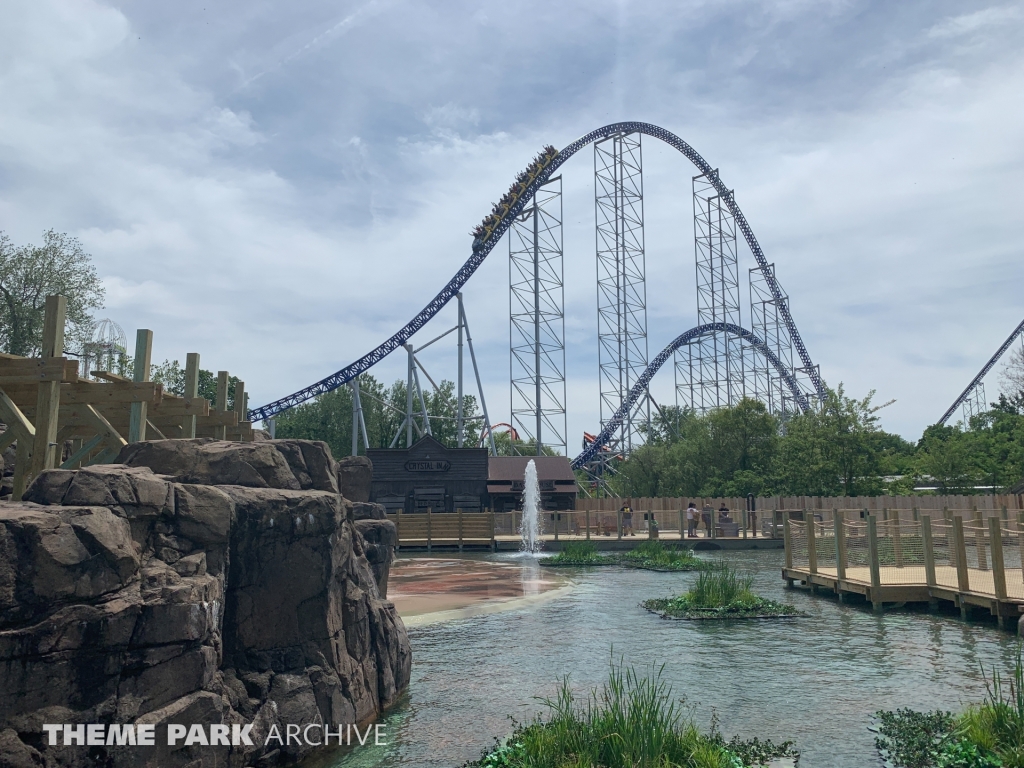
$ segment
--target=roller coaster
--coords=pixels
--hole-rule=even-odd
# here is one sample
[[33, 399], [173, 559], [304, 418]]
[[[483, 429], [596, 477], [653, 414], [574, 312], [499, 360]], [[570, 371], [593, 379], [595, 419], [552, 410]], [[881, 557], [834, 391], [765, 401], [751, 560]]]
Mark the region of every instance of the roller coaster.
[[[758, 266], [751, 270], [751, 283], [757, 270], [765, 288], [761, 307], [770, 305], [776, 324], [774, 334], [764, 330], [765, 339], [733, 322], [704, 322], [676, 338], [648, 365], [643, 351], [626, 363], [643, 372], [619, 386], [616, 397], [621, 403], [609, 419], [603, 419], [603, 428], [597, 439], [572, 463], [577, 468], [608, 443], [646, 391], [651, 379], [667, 360], [688, 345], [711, 339], [729, 339], [741, 342], [764, 357], [772, 367], [781, 388], [788, 391], [791, 403], [805, 411], [809, 406], [808, 396], [824, 398], [826, 388], [791, 315], [788, 299], [732, 192], [721, 180], [718, 173], [698, 152], [676, 135], [658, 126], [641, 122], [619, 122], [594, 130], [558, 151], [549, 146], [517, 177], [510, 189], [474, 230], [470, 257], [438, 294], [403, 327], [381, 344], [352, 363], [321, 380], [290, 395], [249, 411], [252, 422], [264, 420], [352, 381], [404, 345], [456, 296], [512, 226], [530, 216], [529, 206], [533, 200], [534, 238], [538, 216], [535, 198], [545, 185], [560, 179], [553, 174], [582, 148], [623, 137], [646, 136], [662, 141], [681, 153], [699, 170], [702, 187], [701, 205], [708, 208], [694, 213], [711, 226], [706, 237], [710, 255], [720, 254], [716, 249], [738, 230], [747, 244]], [[620, 203], [622, 158], [617, 157], [615, 175], [616, 237], [621, 209], [629, 203]], [[717, 320], [738, 317], [738, 307], [735, 315], [716, 314], [717, 310], [705, 315]], [[783, 360], [779, 338], [784, 338], [790, 358]], [[644, 306], [642, 342], [646, 351], [646, 310]], [[734, 282], [736, 298], [729, 300], [738, 303], [738, 276]], [[539, 367], [536, 371], [538, 396], [541, 390]], [[797, 376], [798, 372], [808, 381], [802, 388]], [[615, 281], [628, 279], [616, 270]], [[795, 349], [800, 365], [790, 359]], [[540, 361], [540, 341], [534, 349]], [[734, 246], [732, 268], [736, 272]], [[727, 366], [729, 361], [716, 352]]]

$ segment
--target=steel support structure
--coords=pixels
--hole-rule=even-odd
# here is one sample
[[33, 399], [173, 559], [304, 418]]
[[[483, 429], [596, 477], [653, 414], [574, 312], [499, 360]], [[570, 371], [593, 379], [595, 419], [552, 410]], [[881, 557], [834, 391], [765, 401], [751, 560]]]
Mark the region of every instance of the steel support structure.
[[510, 342], [511, 423], [517, 432], [534, 443], [536, 455], [542, 455], [544, 445], [567, 454], [564, 319], [563, 246], [562, 223], [563, 219], [561, 175], [551, 179], [537, 190], [530, 204], [515, 218], [509, 233]]
[[[768, 280], [760, 266], [749, 269], [749, 287], [751, 332], [763, 341], [788, 370], [794, 371], [792, 342], [783, 323], [781, 306], [788, 302], [788, 297], [784, 292], [779, 299], [771, 291]], [[795, 402], [786, 383], [779, 375], [764, 355], [755, 353], [748, 357], [749, 364], [748, 375], [749, 394], [765, 403], [770, 413], [779, 416], [784, 420], [790, 415], [800, 412], [799, 404]], [[768, 264], [770, 275], [775, 276], [775, 264]]]
[[989, 410], [987, 402], [985, 386], [984, 381], [979, 381], [962, 404], [962, 409], [963, 425], [965, 430], [972, 428], [972, 419], [977, 416]]
[[[738, 263], [736, 219], [716, 188], [717, 169], [712, 180], [703, 174], [693, 177], [693, 207], [696, 263], [697, 317], [699, 325], [723, 323], [742, 327]], [[676, 353], [676, 404], [702, 414], [719, 407], [734, 405], [747, 395], [745, 350], [741, 338], [725, 332], [715, 332], [695, 338]]]
[[[648, 365], [642, 161], [641, 134], [624, 130], [594, 143], [596, 234], [600, 415], [602, 428], [608, 424]], [[645, 442], [650, 423], [649, 398], [642, 398], [622, 420], [610, 445], [625, 456], [635, 447]]]

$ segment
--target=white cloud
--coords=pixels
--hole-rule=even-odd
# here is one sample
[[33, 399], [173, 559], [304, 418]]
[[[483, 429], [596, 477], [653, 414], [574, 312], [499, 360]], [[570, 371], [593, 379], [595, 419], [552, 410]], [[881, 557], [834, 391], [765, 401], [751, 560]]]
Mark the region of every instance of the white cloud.
[[[1024, 62], [1015, 45], [1024, 22], [1008, 4], [959, 15], [959, 4], [906, 3], [901, 14], [868, 2], [796, 3], [535, 4], [514, 13], [494, 2], [437, 6], [394, 2], [327, 4], [109, 7], [95, 2], [6, 3], [0, 34], [0, 226], [19, 242], [33, 241], [49, 226], [81, 237], [109, 287], [107, 314], [126, 328], [152, 327], [159, 359], [200, 350], [206, 366], [240, 373], [257, 403], [287, 394], [353, 361], [395, 331], [436, 293], [468, 256], [469, 231], [543, 143], [561, 146], [598, 125], [620, 119], [649, 119], [683, 136], [723, 173], [778, 271], [812, 355], [828, 381], [899, 402], [882, 413], [886, 426], [911, 437], [936, 418], [1018, 320], [1020, 218], [1015, 207], [1024, 155]], [[649, 141], [644, 146], [651, 355], [695, 322], [689, 163]], [[571, 447], [598, 419], [594, 329], [592, 160], [586, 150], [564, 168]], [[508, 420], [507, 255], [501, 245], [464, 291], [493, 417]], [[430, 370], [451, 378], [454, 351], [440, 348]], [[671, 371], [654, 383], [659, 402], [672, 401]], [[377, 372], [385, 380], [402, 374], [402, 360], [388, 360]]]

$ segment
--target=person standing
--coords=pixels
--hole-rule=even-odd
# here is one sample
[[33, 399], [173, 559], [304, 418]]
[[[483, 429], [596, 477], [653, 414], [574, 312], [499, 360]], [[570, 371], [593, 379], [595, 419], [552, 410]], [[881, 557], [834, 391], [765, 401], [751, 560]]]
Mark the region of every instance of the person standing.
[[696, 537], [698, 511], [694, 503], [690, 502], [686, 511], [687, 529], [687, 537], [690, 538]]

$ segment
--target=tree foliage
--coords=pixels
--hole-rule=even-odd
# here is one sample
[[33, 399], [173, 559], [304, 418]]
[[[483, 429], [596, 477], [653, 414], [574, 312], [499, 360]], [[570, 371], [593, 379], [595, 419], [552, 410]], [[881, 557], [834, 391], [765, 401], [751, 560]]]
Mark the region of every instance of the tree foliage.
[[[280, 414], [276, 418], [275, 435], [280, 438], [284, 437], [325, 440], [336, 457], [351, 454], [352, 432], [352, 391], [346, 385]], [[370, 446], [374, 448], [388, 448], [403, 423], [407, 405], [406, 382], [400, 379], [387, 388], [368, 373], [360, 376], [360, 400]], [[436, 389], [425, 390], [423, 396], [433, 437], [448, 447], [457, 447], [457, 400], [454, 382], [443, 380]], [[480, 430], [476, 397], [464, 394], [465, 447], [478, 445]], [[406, 431], [403, 427], [397, 446], [405, 447]], [[420, 432], [414, 427], [413, 441], [419, 440]], [[417, 397], [413, 411], [420, 410]], [[365, 450], [360, 439], [359, 452]], [[417, 418], [415, 424], [420, 425], [423, 419]]]
[[648, 496], [675, 496], [816, 495], [860, 495], [882, 492], [891, 482], [885, 479], [910, 463], [915, 449], [908, 441], [879, 429], [871, 404], [872, 394], [860, 400], [847, 397], [841, 385], [816, 409], [781, 422], [758, 401], [747, 399], [733, 407], [718, 409], [703, 416], [675, 408], [665, 408], [653, 422], [648, 444], [634, 452], [609, 482], [621, 495]]
[[76, 238], [50, 230], [43, 233], [42, 245], [15, 246], [7, 235], [0, 231], [0, 345], [7, 353], [24, 356], [35, 356], [40, 353], [46, 296], [60, 293], [66, 297], [65, 349], [76, 350], [90, 337], [93, 323], [92, 311], [102, 306], [104, 290], [89, 256]]

